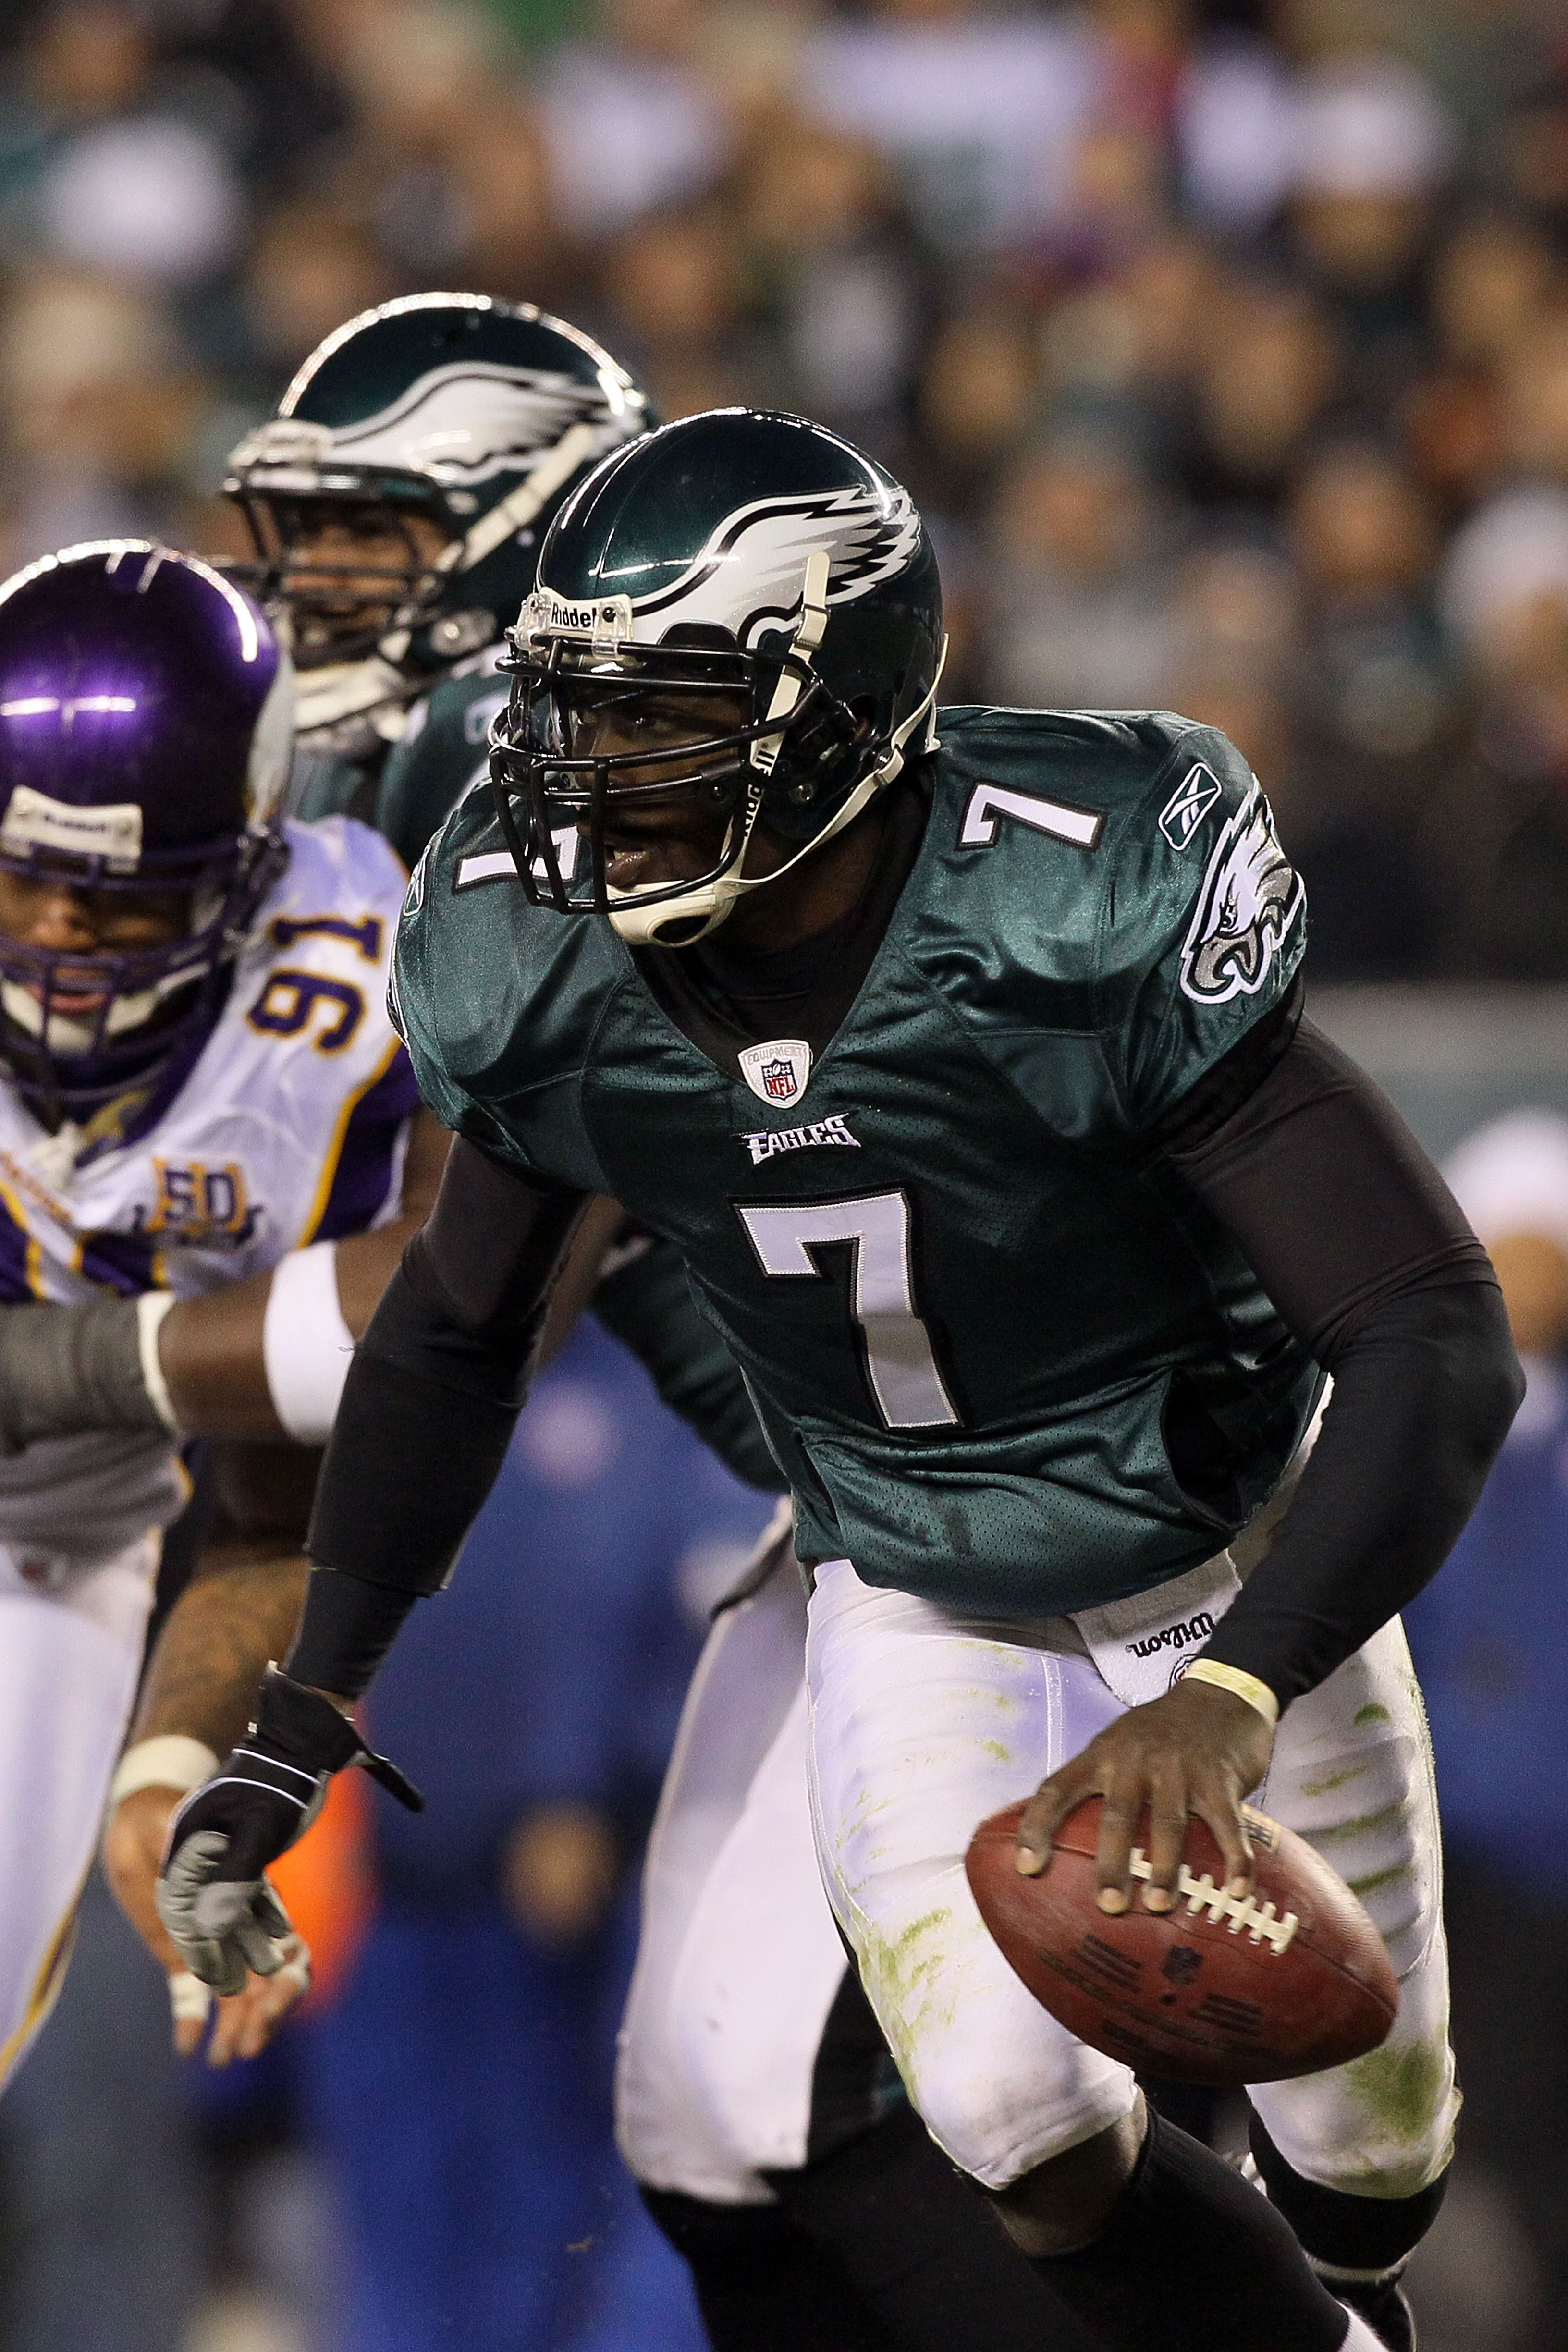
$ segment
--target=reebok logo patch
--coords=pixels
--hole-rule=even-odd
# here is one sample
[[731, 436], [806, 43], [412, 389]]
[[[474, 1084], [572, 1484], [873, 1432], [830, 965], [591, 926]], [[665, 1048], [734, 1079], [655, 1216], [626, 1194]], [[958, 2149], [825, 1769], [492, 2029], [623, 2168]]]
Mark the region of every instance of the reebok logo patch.
[[1195, 764], [1174, 792], [1157, 821], [1173, 849], [1183, 850], [1188, 845], [1202, 821], [1221, 796], [1221, 784], [1205, 764]]
[[831, 1115], [821, 1121], [783, 1130], [766, 1130], [742, 1134], [739, 1139], [748, 1147], [752, 1165], [758, 1165], [778, 1153], [809, 1148], [826, 1147], [860, 1148], [859, 1140], [848, 1130], [846, 1115]]

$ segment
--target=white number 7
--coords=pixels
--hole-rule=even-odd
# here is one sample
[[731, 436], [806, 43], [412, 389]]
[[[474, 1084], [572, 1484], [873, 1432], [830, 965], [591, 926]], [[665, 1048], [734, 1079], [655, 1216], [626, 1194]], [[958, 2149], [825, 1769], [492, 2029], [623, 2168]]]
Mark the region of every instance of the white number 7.
[[956, 1423], [960, 1418], [941, 1379], [925, 1325], [915, 1310], [910, 1264], [910, 1208], [904, 1192], [895, 1191], [835, 1202], [763, 1206], [735, 1205], [764, 1270], [770, 1276], [822, 1276], [810, 1251], [824, 1244], [847, 1242], [853, 1246], [852, 1309], [863, 1340], [867, 1375], [886, 1426], [896, 1429]]

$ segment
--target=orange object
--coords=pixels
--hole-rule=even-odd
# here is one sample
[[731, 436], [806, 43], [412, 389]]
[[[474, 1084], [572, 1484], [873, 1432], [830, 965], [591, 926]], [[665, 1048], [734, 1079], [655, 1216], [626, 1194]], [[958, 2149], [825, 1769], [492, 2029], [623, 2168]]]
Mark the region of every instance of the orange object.
[[295, 1925], [312, 1950], [313, 1982], [307, 2005], [316, 2007], [332, 1999], [359, 1949], [374, 1907], [375, 1889], [368, 1829], [370, 1791], [363, 1773], [348, 1769], [333, 1774], [321, 1811], [300, 1841], [270, 1867], [268, 1874]]

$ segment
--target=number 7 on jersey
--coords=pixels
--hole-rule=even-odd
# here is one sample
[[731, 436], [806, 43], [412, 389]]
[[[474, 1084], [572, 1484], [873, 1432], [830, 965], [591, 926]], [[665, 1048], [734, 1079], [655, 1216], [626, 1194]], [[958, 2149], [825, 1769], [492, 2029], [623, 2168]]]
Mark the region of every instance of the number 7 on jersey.
[[907, 1195], [900, 1190], [831, 1202], [759, 1206], [735, 1205], [764, 1272], [772, 1277], [822, 1277], [811, 1251], [826, 1244], [847, 1244], [852, 1247], [852, 1311], [860, 1334], [868, 1379], [882, 1420], [890, 1430], [957, 1423], [960, 1419], [942, 1381], [925, 1324], [915, 1308], [910, 1267], [910, 1213]]

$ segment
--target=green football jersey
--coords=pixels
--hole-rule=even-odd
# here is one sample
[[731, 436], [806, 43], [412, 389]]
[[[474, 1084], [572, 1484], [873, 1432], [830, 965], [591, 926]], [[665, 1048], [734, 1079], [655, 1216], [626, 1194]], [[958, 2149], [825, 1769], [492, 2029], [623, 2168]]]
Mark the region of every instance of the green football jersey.
[[395, 742], [376, 744], [363, 759], [327, 755], [315, 761], [305, 776], [296, 813], [306, 819], [343, 813], [358, 814], [383, 833], [410, 868], [458, 798], [488, 773], [488, 730], [492, 719], [507, 701], [509, 682], [495, 673], [493, 650], [459, 666], [409, 710], [404, 731]]
[[374, 822], [411, 869], [458, 800], [473, 785], [487, 779], [489, 723], [508, 701], [510, 680], [497, 674], [489, 653], [446, 677], [411, 714], [405, 735], [390, 751], [382, 772]]
[[[1147, 1589], [1211, 1554], [1271, 1492], [1303, 1431], [1321, 1380], [1232, 1242], [1162, 1157], [1151, 1132], [1290, 983], [1303, 948], [1303, 898], [1255, 779], [1225, 738], [1167, 714], [1050, 714], [965, 708], [943, 712], [925, 835], [870, 970], [839, 1030], [814, 1064], [798, 1039], [752, 1049], [745, 1080], [719, 1066], [673, 1024], [608, 921], [531, 906], [513, 874], [486, 795], [458, 807], [412, 880], [395, 961], [396, 1007], [426, 1097], [442, 1118], [528, 1171], [615, 1197], [684, 1256], [698, 1302], [738, 1359], [795, 1496], [802, 1559], [848, 1556], [865, 1579], [970, 1606], [1037, 1613], [1084, 1607]], [[1182, 1484], [1167, 1448], [1173, 1420], [1196, 1416], [1224, 1453], [1225, 1478]]]

